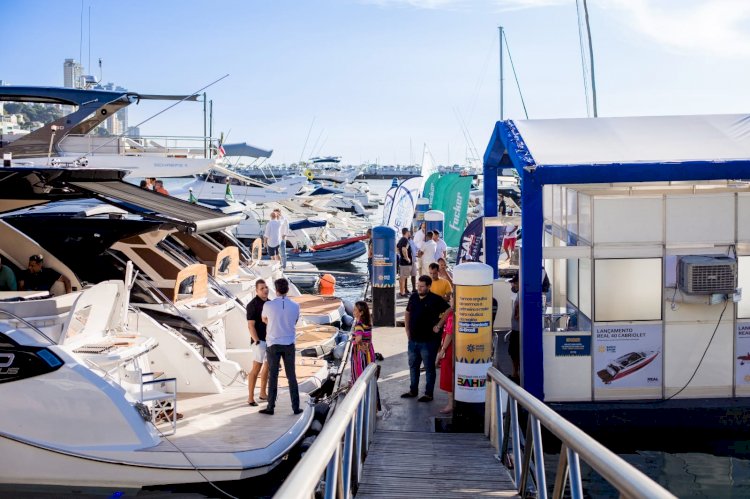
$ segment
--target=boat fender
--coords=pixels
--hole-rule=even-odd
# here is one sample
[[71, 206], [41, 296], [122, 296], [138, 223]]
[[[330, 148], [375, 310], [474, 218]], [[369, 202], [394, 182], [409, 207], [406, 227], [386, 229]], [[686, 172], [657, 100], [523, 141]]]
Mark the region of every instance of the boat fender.
[[323, 425], [320, 421], [314, 420], [311, 424], [309, 429], [308, 432], [310, 435], [315, 435], [319, 434], [323, 427]]
[[316, 435], [311, 435], [305, 438], [304, 438], [300, 444], [300, 451], [304, 452], [308, 450], [311, 446], [316, 438]]
[[324, 422], [328, 413], [330, 409], [330, 404], [324, 402], [320, 402], [314, 405], [314, 420]]
[[324, 274], [320, 277], [319, 286], [319, 293], [324, 296], [334, 296], [336, 280], [334, 276], [330, 274]]
[[349, 315], [353, 316], [354, 306], [354, 305], [351, 301], [347, 300], [342, 300], [345, 310], [345, 312]]
[[346, 348], [347, 344], [345, 343], [341, 343], [337, 345], [336, 346], [333, 351], [333, 355], [335, 359], [340, 360], [343, 358]]
[[352, 316], [348, 314], [344, 314], [341, 319], [342, 325], [344, 330], [350, 330], [353, 324], [354, 320]]

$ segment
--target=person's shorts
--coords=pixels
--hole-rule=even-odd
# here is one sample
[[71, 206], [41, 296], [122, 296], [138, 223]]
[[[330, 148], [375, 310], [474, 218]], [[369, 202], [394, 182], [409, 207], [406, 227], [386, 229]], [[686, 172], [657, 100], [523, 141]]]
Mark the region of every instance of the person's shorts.
[[417, 276], [418, 274], [419, 268], [419, 264], [416, 262], [414, 262], [411, 267], [411, 276]]
[[412, 275], [412, 273], [413, 265], [401, 265], [399, 269], [400, 277], [405, 278], [411, 275]]
[[269, 257], [271, 257], [275, 256], [279, 254], [279, 246], [270, 246], [270, 244], [267, 248], [267, 252]]
[[260, 341], [260, 343], [253, 344], [251, 347], [252, 358], [254, 362], [261, 363], [261, 364], [265, 361], [266, 357], [266, 352], [267, 346], [266, 341]]
[[503, 241], [503, 247], [502, 245], [503, 250], [510, 250], [512, 251], [515, 247], [516, 242], [516, 238], [505, 238]]
[[511, 330], [508, 344], [508, 348], [509, 354], [511, 358], [514, 362], [518, 363], [520, 359], [520, 335], [519, 331]]

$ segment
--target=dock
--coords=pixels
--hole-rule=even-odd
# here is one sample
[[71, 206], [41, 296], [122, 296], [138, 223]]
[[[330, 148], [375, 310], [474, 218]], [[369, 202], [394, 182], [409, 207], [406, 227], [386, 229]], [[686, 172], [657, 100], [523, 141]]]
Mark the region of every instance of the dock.
[[[407, 357], [407, 341], [403, 327], [383, 328], [374, 329], [373, 338], [375, 350], [383, 355], [380, 379], [378, 383], [382, 409], [378, 416], [374, 436], [363, 468], [363, 472], [356, 498], [399, 498], [432, 497], [436, 498], [487, 497], [518, 497], [510, 473], [496, 457], [497, 452], [483, 433], [436, 433], [436, 419], [446, 418], [438, 411], [447, 404], [447, 394], [436, 386], [434, 401], [425, 403], [412, 399], [401, 399], [400, 394], [409, 390], [409, 373]], [[425, 375], [420, 375], [420, 394], [423, 390]], [[397, 313], [403, 313], [400, 306]]]

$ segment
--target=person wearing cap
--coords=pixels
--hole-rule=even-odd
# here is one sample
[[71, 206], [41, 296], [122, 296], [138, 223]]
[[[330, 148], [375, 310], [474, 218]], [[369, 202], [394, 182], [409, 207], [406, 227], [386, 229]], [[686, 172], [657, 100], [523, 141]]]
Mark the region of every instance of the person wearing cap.
[[3, 266], [1, 256], [0, 259], [0, 291], [17, 291], [17, 283], [15, 275], [12, 269], [6, 265]]
[[518, 275], [515, 275], [506, 281], [511, 284], [511, 291], [515, 294], [512, 301], [511, 326], [511, 330], [509, 334], [509, 340], [508, 351], [512, 361], [513, 367], [513, 372], [510, 379], [519, 380], [520, 376], [520, 333], [519, 284], [519, 280]]
[[18, 283], [19, 289], [27, 291], [50, 291], [53, 285], [58, 281], [64, 284], [66, 293], [70, 293], [72, 290], [69, 278], [51, 269], [43, 267], [44, 258], [42, 254], [34, 254], [29, 257], [27, 270], [22, 273]]

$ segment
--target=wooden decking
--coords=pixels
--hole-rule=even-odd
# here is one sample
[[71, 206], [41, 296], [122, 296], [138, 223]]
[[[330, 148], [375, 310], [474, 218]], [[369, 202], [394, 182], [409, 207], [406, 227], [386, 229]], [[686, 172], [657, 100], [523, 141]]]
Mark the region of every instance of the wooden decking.
[[427, 497], [435, 498], [518, 497], [508, 471], [494, 456], [495, 451], [484, 434], [411, 432], [407, 431], [383, 431], [377, 430], [363, 469], [363, 475], [356, 498], [406, 498], [411, 499]]
[[[406, 338], [402, 327], [390, 328], [374, 328], [373, 339], [376, 351], [384, 355], [378, 387], [383, 410], [378, 415], [376, 430], [363, 469], [356, 498], [402, 498], [407, 499], [438, 498], [518, 497], [509, 472], [495, 457], [496, 452], [486, 435], [477, 433], [435, 433], [435, 418], [444, 416], [439, 411], [447, 402], [447, 394], [436, 387], [434, 402], [419, 402], [415, 399], [403, 399], [399, 396], [409, 389], [409, 375], [406, 351]], [[422, 373], [420, 384], [421, 395], [426, 376]], [[403, 311], [404, 301], [397, 309]]]

